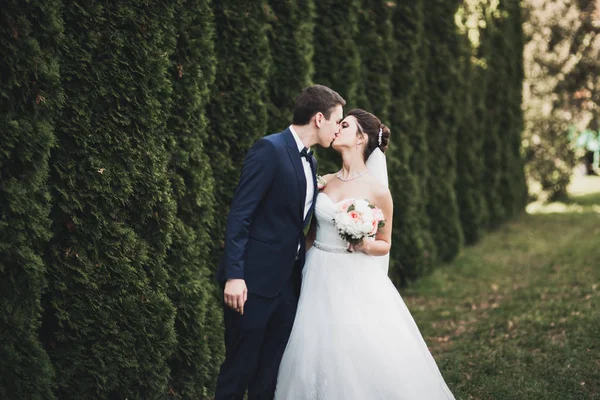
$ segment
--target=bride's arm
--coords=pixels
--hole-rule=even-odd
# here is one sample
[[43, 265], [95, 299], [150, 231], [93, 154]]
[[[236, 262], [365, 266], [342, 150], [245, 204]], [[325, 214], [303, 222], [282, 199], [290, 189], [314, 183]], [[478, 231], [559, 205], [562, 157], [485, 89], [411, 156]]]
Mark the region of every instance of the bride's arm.
[[373, 203], [382, 210], [385, 220], [385, 225], [377, 234], [374, 240], [363, 240], [361, 244], [352, 247], [354, 251], [361, 251], [372, 256], [382, 256], [387, 254], [390, 252], [391, 244], [392, 224], [393, 218], [393, 203], [391, 195], [388, 189], [385, 190], [375, 195]]
[[306, 251], [308, 251], [312, 246], [315, 240], [316, 236], [316, 219], [314, 215], [313, 216], [311, 220], [311, 221], [309, 230], [306, 236]]

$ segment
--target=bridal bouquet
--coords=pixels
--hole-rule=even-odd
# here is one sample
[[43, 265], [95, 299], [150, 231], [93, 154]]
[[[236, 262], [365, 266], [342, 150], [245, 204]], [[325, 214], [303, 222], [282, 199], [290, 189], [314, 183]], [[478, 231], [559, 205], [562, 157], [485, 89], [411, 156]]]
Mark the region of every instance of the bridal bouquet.
[[366, 237], [374, 237], [381, 228], [385, 226], [385, 221], [382, 210], [378, 208], [367, 200], [357, 199], [342, 203], [334, 214], [333, 222], [339, 233], [342, 238], [351, 244], [358, 244]]

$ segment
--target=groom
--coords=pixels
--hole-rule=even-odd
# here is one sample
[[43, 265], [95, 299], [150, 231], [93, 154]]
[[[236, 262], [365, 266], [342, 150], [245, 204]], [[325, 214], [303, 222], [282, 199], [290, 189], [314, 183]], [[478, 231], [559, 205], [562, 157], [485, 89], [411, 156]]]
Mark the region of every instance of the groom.
[[316, 144], [329, 148], [339, 130], [345, 101], [338, 93], [323, 85], [314, 85], [307, 88], [297, 97], [294, 108], [292, 125], [282, 132], [264, 137], [256, 142], [245, 158], [238, 187], [232, 202], [227, 222], [224, 255], [216, 275], [224, 288], [224, 311], [226, 358], [221, 367], [217, 384], [215, 400], [242, 399], [247, 388], [250, 400], [273, 400], [279, 365], [293, 325], [300, 289], [301, 272], [305, 259], [305, 240], [304, 231], [311, 218], [317, 194], [316, 162], [308, 148]]

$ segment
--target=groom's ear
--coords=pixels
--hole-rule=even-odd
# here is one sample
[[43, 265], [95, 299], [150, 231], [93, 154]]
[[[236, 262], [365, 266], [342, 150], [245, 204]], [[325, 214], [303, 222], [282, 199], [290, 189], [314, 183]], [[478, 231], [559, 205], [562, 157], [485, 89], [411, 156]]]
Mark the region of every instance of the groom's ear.
[[317, 112], [314, 116], [314, 118], [315, 124], [317, 128], [321, 128], [324, 119], [324, 115], [320, 112]]

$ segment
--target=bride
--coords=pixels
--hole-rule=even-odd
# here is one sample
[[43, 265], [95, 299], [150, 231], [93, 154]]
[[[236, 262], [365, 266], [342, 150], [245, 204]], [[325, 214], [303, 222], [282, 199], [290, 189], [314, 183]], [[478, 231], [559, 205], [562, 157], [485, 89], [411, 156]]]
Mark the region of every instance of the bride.
[[[387, 148], [390, 131], [376, 116], [359, 109], [351, 111], [342, 122], [340, 131], [332, 145], [343, 157], [343, 167], [338, 173], [325, 176], [326, 186], [316, 199], [316, 237], [309, 251], [304, 268], [301, 292], [294, 324], [279, 370], [275, 398], [279, 400], [446, 400], [454, 398], [444, 381], [413, 319], [399, 294], [387, 276], [388, 256], [391, 244], [393, 203], [387, 184], [387, 171], [384, 153]], [[344, 201], [361, 198], [369, 200], [382, 210], [387, 222], [374, 240], [364, 240], [360, 245], [350, 246], [338, 235], [332, 221], [337, 206]]]

